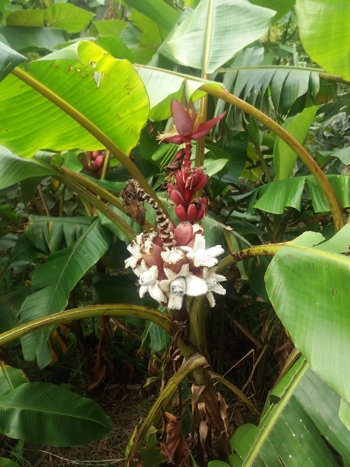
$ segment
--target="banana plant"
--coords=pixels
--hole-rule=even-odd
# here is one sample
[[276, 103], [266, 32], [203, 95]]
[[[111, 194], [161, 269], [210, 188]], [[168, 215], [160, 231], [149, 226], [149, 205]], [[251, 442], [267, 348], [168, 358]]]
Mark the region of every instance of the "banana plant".
[[[320, 440], [319, 431], [327, 437], [324, 425], [330, 417], [316, 417], [305, 398], [311, 384], [305, 377], [326, 382], [338, 395], [332, 414], [339, 407], [339, 420], [347, 428], [349, 395], [345, 361], [348, 337], [345, 325], [338, 341], [339, 324], [347, 319], [344, 310], [348, 264], [347, 256], [338, 254], [348, 251], [342, 208], [348, 206], [344, 191], [345, 181], [326, 177], [302, 144], [306, 130], [316, 111], [312, 107], [282, 127], [265, 113], [227, 90], [221, 83], [208, 80], [209, 74], [215, 72], [241, 50], [267, 32], [275, 15], [273, 10], [245, 2], [203, 0], [177, 28], [178, 16], [170, 6], [160, 1], [156, 16], [167, 17], [165, 28], [169, 35], [158, 50], [159, 54], [182, 66], [191, 66], [202, 71], [200, 78], [148, 65], [134, 67], [127, 60], [118, 60], [91, 41], [80, 41], [21, 67], [26, 58], [0, 43], [1, 73], [2, 78], [0, 98], [2, 107], [1, 162], [6, 169], [0, 181], [2, 189], [31, 177], [52, 177], [80, 196], [89, 212], [99, 213], [86, 219], [78, 233], [67, 227], [56, 228], [52, 218], [45, 231], [40, 218], [31, 218], [32, 226], [45, 242], [44, 254], [51, 254], [33, 273], [30, 294], [24, 299], [20, 312], [20, 326], [0, 335], [0, 345], [20, 338], [25, 359], [36, 358], [40, 367], [47, 366], [51, 357], [47, 343], [50, 331], [59, 324], [93, 316], [119, 315], [146, 319], [160, 326], [172, 339], [168, 360], [175, 366], [175, 347], [179, 348], [185, 363], [169, 378], [149, 415], [138, 430], [128, 456], [128, 466], [137, 459], [142, 440], [151, 424], [158, 424], [175, 393], [192, 371], [194, 380], [192, 402], [194, 412], [201, 421], [201, 462], [205, 466], [213, 455], [208, 444], [210, 430], [217, 439], [220, 457], [234, 465], [253, 465], [256, 461], [277, 463], [281, 457], [286, 465], [297, 465], [299, 440], [312, 428], [312, 462], [333, 462], [329, 450]], [[215, 296], [224, 294], [227, 268], [243, 260], [259, 256], [274, 256], [267, 271], [266, 285], [271, 303], [303, 356], [272, 393], [258, 427], [248, 425], [237, 431], [231, 442], [234, 453], [229, 457], [228, 443], [229, 437], [225, 402], [214, 386], [215, 375], [209, 369], [204, 308], [215, 305]], [[279, 180], [258, 190], [255, 208], [278, 214], [287, 206], [297, 207], [305, 181], [311, 187], [315, 209], [330, 211], [337, 234], [328, 242], [311, 234], [292, 243], [251, 246], [241, 250], [231, 237], [223, 246], [215, 241], [207, 242], [206, 233], [198, 223], [208, 211], [208, 198], [201, 192], [208, 178], [203, 169], [205, 136], [224, 116], [229, 124], [235, 109], [265, 126], [278, 137], [274, 151], [274, 161]], [[99, 305], [65, 311], [71, 292], [83, 276], [108, 250], [111, 244], [111, 231], [127, 242], [130, 255], [126, 262], [138, 278], [140, 299], [148, 294], [161, 305], [168, 306], [168, 314], [142, 305]], [[76, 403], [78, 421], [58, 443], [86, 442], [85, 438], [75, 438], [72, 433], [85, 423], [81, 415], [87, 409], [80, 399], [56, 391], [60, 388], [33, 383], [24, 383], [15, 388], [14, 383], [2, 398], [6, 426], [2, 431], [11, 436], [54, 444], [66, 422], [64, 416], [57, 420], [51, 412], [43, 421], [43, 432], [55, 422], [57, 429], [51, 438], [30, 437], [27, 427], [48, 409], [41, 398], [54, 396], [62, 406]], [[162, 135], [162, 142], [173, 145], [173, 179], [166, 188], [175, 207], [171, 221], [167, 208], [130, 156], [148, 119], [163, 120], [172, 113], [175, 130]], [[69, 170], [59, 158], [37, 152], [45, 148], [57, 153], [80, 148], [95, 165], [101, 151], [107, 149], [129, 173], [131, 180], [122, 188], [123, 202], [111, 192], [112, 185]], [[305, 424], [293, 443], [293, 433], [288, 447], [294, 451], [285, 453], [280, 439], [275, 453], [266, 452], [278, 437], [280, 426], [299, 412], [305, 404]], [[286, 102], [276, 103], [276, 108], [283, 110], [309, 91], [302, 93], [307, 80], [310, 84], [310, 97], [316, 97], [318, 88], [316, 73], [310, 71], [298, 81], [298, 91]], [[206, 122], [197, 115], [193, 102], [209, 95], [219, 99], [215, 118]], [[231, 35], [217, 54], [217, 45], [222, 43], [223, 24], [229, 17], [244, 27], [239, 38], [232, 27], [227, 33]], [[16, 259], [37, 248], [35, 236], [27, 228], [26, 238], [33, 245], [19, 244]], [[289, 178], [297, 156], [313, 176]], [[337, 435], [328, 440], [346, 460], [348, 455], [339, 441], [343, 427], [336, 419]], [[106, 436], [109, 424], [100, 413], [92, 416], [92, 432], [96, 423], [103, 426], [96, 436]], [[235, 387], [218, 376], [218, 381], [230, 388], [256, 413], [258, 409]], [[28, 405], [19, 430], [12, 429], [23, 399]], [[142, 9], [142, 13], [151, 18], [155, 11], [147, 1], [141, 6], [129, 0], [128, 4]], [[198, 142], [195, 167], [191, 160], [193, 140]], [[330, 354], [340, 365], [324, 365], [325, 356]], [[320, 382], [319, 399], [326, 397], [327, 386]], [[170, 461], [177, 461], [178, 451], [170, 453], [162, 446]], [[218, 258], [228, 246], [232, 253], [218, 263]], [[275, 78], [266, 73], [262, 87], [267, 92], [267, 83]], [[282, 189], [286, 194], [275, 207], [273, 202]], [[142, 205], [145, 201], [150, 206], [144, 222]], [[152, 216], [157, 222], [157, 230], [150, 230]], [[32, 404], [40, 409], [29, 419]], [[247, 94], [243, 86], [237, 94], [246, 99]], [[286, 149], [289, 153], [286, 165], [281, 155]], [[279, 93], [275, 85], [271, 88], [274, 100]], [[291, 188], [294, 195], [292, 206], [287, 193]], [[203, 24], [193, 36], [193, 24]], [[289, 87], [288, 77], [283, 76], [283, 86]], [[171, 422], [165, 419], [164, 436]], [[299, 12], [306, 2], [297, 1]], [[225, 117], [220, 99], [228, 111]], [[206, 114], [206, 105], [202, 103], [202, 115]], [[186, 443], [180, 443], [181, 450], [187, 449]], [[140, 234], [138, 224], [146, 228]], [[6, 411], [7, 404], [16, 408]]]

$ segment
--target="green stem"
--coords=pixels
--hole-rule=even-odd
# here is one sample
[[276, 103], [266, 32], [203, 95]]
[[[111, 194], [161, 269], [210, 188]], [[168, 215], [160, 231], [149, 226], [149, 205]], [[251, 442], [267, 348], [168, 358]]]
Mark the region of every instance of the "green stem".
[[85, 188], [78, 183], [68, 177], [58, 175], [53, 177], [55, 177], [75, 192], [85, 199], [99, 211], [104, 215], [115, 225], [131, 240], [135, 239], [136, 234], [134, 230], [116, 213], [104, 203], [97, 197]]
[[12, 70], [12, 74], [52, 102], [54, 104], [75, 120], [107, 148], [124, 166], [128, 171], [132, 178], [136, 179], [144, 190], [147, 193], [155, 200], [167, 216], [166, 210], [156, 194], [147, 181], [139, 169], [135, 165], [129, 157], [123, 153], [115, 143], [101, 130], [91, 121], [75, 108], [57, 94], [44, 85], [20, 68], [17, 67]]
[[75, 320], [89, 318], [96, 316], [106, 316], [113, 315], [135, 317], [151, 321], [161, 327], [167, 333], [172, 336], [172, 321], [167, 315], [155, 309], [143, 306], [126, 304], [112, 304], [108, 305], [99, 305], [89, 306], [73, 309], [52, 314], [21, 325], [10, 330], [0, 334], [0, 347], [14, 340], [22, 337], [33, 332], [44, 328], [58, 325], [64, 323], [68, 323]]
[[253, 246], [239, 251], [228, 256], [220, 261], [217, 267], [216, 273], [220, 273], [232, 265], [236, 264], [239, 261], [250, 258], [260, 256], [269, 256], [274, 255], [278, 252], [280, 248], [286, 245], [286, 243], [281, 243], [277, 244], [272, 244]]
[[[95, 193], [102, 198], [114, 206], [119, 210], [125, 213], [124, 207], [121, 201], [115, 196], [105, 189], [101, 187], [96, 183], [81, 175], [63, 167], [59, 167], [58, 170], [64, 175], [60, 175], [61, 179], [66, 181], [69, 183], [73, 182], [82, 186], [89, 190], [90, 192]], [[144, 227], [148, 230], [150, 230], [154, 227], [147, 220]], [[121, 221], [124, 222], [123, 219], [118, 216]]]
[[130, 467], [134, 454], [138, 452], [144, 438], [152, 424], [157, 425], [167, 407], [170, 403], [173, 396], [178, 387], [190, 372], [207, 365], [207, 360], [201, 355], [196, 353], [191, 356], [169, 380], [167, 384], [148, 413], [137, 434], [129, 454], [125, 467]]
[[302, 161], [308, 168], [317, 181], [327, 200], [331, 210], [336, 231], [340, 230], [344, 225], [344, 220], [338, 200], [331, 185], [319, 166], [303, 146], [284, 129], [272, 119], [256, 108], [237, 97], [231, 94], [225, 89], [218, 89], [208, 84], [204, 84], [199, 89], [209, 94], [221, 99], [245, 112], [250, 115], [270, 129], [295, 151]]

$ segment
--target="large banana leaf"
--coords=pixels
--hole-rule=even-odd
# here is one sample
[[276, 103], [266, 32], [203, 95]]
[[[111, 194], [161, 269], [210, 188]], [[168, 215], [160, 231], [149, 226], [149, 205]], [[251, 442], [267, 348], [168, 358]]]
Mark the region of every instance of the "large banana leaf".
[[75, 242], [90, 229], [93, 222], [95, 221], [93, 217], [65, 217], [61, 218], [30, 215], [29, 218], [29, 222], [25, 230], [25, 235], [38, 250], [48, 254], [49, 252], [54, 253], [66, 247], [70, 246]]
[[329, 73], [339, 75], [348, 80], [350, 79], [350, 60], [349, 51], [350, 31], [349, 27], [350, 17], [350, 4], [348, 0], [296, 0], [296, 6], [298, 26], [300, 37], [303, 45], [307, 53], [313, 61], [317, 63]]
[[[105, 253], [109, 246], [111, 238], [109, 233], [101, 225], [97, 218], [83, 233], [76, 242], [64, 249], [50, 256], [47, 261], [36, 269], [32, 278], [32, 294], [25, 299], [21, 309], [21, 323], [26, 323], [33, 320], [56, 312], [63, 311], [67, 305], [70, 292], [81, 278]], [[21, 341], [25, 359], [31, 360], [37, 357], [38, 365], [44, 368], [51, 360], [51, 355], [47, 346], [47, 339], [51, 329], [46, 329], [23, 337]]]
[[[92, 42], [82, 41], [29, 64], [26, 70], [34, 81], [49, 89], [88, 119], [115, 143], [127, 155], [138, 142], [140, 132], [148, 117], [149, 109], [148, 97], [141, 80], [128, 61], [118, 61]], [[0, 142], [19, 156], [31, 156], [40, 149], [67, 150], [73, 148], [80, 148], [86, 150], [95, 150], [104, 146], [77, 122], [31, 87], [10, 74], [0, 85], [0, 104], [2, 111], [0, 117], [0, 126], [4, 129], [1, 133]], [[17, 130], [20, 121], [21, 131]]]
[[65, 43], [65, 35], [63, 30], [25, 26], [0, 26], [0, 37], [3, 37], [9, 46], [16, 51], [34, 51], [51, 51], [60, 44]]
[[277, 13], [274, 19], [274, 23], [275, 22], [282, 17], [292, 9], [295, 3], [295, 0], [251, 0], [251, 3], [258, 5], [262, 7], [268, 8], [276, 11]]
[[[263, 186], [257, 190], [258, 200], [254, 205], [255, 208], [268, 212], [276, 214], [282, 214], [285, 207], [292, 207], [300, 211], [301, 202], [303, 194], [303, 190], [306, 184], [310, 192], [313, 208], [315, 212], [325, 212], [329, 211], [329, 206], [323, 193], [312, 175], [303, 177], [295, 177], [283, 180], [279, 180]], [[350, 206], [350, 178], [345, 175], [328, 175], [327, 177], [331, 185], [334, 190], [342, 208], [346, 208]]]
[[91, 400], [84, 398], [65, 389], [48, 383], [26, 383], [0, 397], [1, 432], [9, 437], [58, 446], [69, 446], [87, 443], [94, 439], [108, 437], [112, 423], [98, 404]]
[[348, 462], [350, 458], [350, 433], [339, 418], [340, 397], [318, 377], [314, 372], [309, 369], [305, 372], [305, 360], [301, 359], [293, 367], [270, 394], [264, 410], [264, 414], [258, 426], [248, 424], [238, 428], [231, 440], [231, 445], [233, 453], [230, 457], [230, 464], [234, 467], [246, 467], [251, 466], [258, 467], [298, 467], [303, 465], [312, 467], [328, 467], [338, 465], [331, 451], [322, 438], [323, 436], [343, 457]]
[[2, 42], [0, 42], [0, 81], [11, 72], [14, 67], [27, 60], [25, 57], [13, 50]]
[[13, 390], [21, 385], [30, 382], [22, 370], [6, 365], [1, 362], [0, 373], [0, 396], [1, 396]]
[[68, 31], [68, 33], [78, 33], [87, 27], [94, 16], [94, 14], [90, 12], [71, 4], [65, 3], [56, 3], [43, 10], [22, 9], [11, 12], [7, 17], [7, 26], [21, 26], [43, 28], [45, 21], [50, 27]]
[[[280, 180], [290, 177], [297, 157], [297, 155], [284, 141], [279, 138], [277, 138], [274, 146], [273, 159], [277, 178]], [[299, 114], [286, 120], [284, 127], [299, 143], [303, 144], [308, 132], [310, 126], [314, 119], [318, 106], [306, 107], [300, 114]]]
[[331, 387], [347, 401], [350, 402], [350, 374], [348, 362], [348, 357], [350, 350], [350, 315], [348, 311], [350, 259], [346, 256], [329, 252], [329, 250], [336, 251], [348, 251], [349, 245], [349, 223], [329, 241], [313, 248], [306, 247], [294, 244], [283, 246], [270, 263], [265, 277], [267, 290], [270, 300], [283, 324], [291, 335], [295, 345], [307, 359], [313, 370]]
[[[254, 5], [247, 0], [202, 0], [193, 12], [187, 17], [167, 40], [167, 44], [170, 48], [173, 56], [177, 62], [193, 68], [202, 69], [206, 73], [212, 73], [234, 56], [239, 51], [265, 34], [268, 30], [276, 11]], [[168, 53], [168, 47], [164, 48], [160, 47], [160, 53]]]
[[40, 177], [44, 178], [55, 173], [54, 170], [50, 170], [49, 166], [42, 167], [35, 159], [28, 160], [20, 158], [4, 147], [0, 147], [0, 164], [2, 171], [0, 179], [0, 189], [2, 189], [19, 182], [28, 178]]
[[161, 27], [168, 31], [170, 31], [175, 25], [180, 16], [180, 12], [161, 0], [144, 0], [141, 2], [138, 0], [124, 0], [124, 3], [134, 8], [138, 11], [158, 24], [158, 29], [161, 25]]

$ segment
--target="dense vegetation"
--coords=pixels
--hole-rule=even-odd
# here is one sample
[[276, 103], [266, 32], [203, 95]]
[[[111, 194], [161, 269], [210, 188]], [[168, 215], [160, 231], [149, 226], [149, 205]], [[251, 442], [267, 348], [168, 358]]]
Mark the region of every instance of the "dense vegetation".
[[60, 447], [81, 445], [109, 436], [112, 425], [104, 399], [107, 387], [139, 383], [144, 397], [156, 400], [131, 436], [120, 465], [234, 466], [350, 466], [350, 376], [348, 358], [350, 349], [349, 280], [349, 102], [350, 65], [348, 55], [350, 8], [348, 0], [139, 0], [58, 3], [4, 0], [0, 6], [0, 200], [0, 312], [0, 431], [5, 439], [0, 461], [3, 466], [29, 465], [23, 441]]

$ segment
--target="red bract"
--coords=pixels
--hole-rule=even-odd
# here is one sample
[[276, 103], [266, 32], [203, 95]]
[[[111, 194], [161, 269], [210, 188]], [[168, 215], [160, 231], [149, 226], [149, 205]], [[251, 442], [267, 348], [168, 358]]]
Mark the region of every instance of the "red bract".
[[189, 144], [192, 139], [199, 140], [208, 134], [218, 121], [222, 119], [226, 112], [224, 112], [218, 116], [208, 121], [199, 124], [199, 119], [193, 104], [191, 101], [189, 105], [189, 110], [186, 110], [176, 99], [172, 99], [171, 104], [171, 110], [174, 121], [174, 123], [177, 133], [167, 136], [162, 140], [166, 142], [178, 144], [185, 143]]

